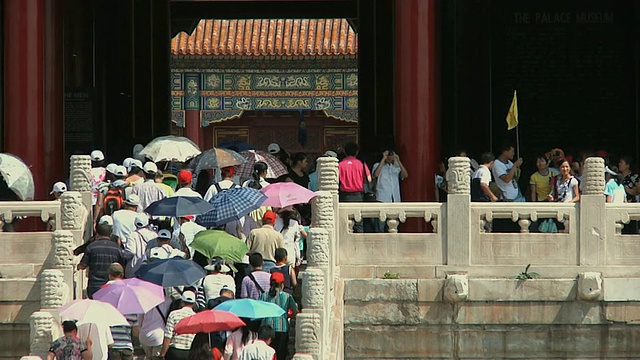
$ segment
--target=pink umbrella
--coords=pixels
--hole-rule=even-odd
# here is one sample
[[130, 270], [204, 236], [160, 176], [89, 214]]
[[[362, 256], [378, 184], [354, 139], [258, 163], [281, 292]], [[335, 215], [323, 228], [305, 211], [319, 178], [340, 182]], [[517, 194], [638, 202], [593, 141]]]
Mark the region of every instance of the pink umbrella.
[[315, 197], [316, 193], [305, 188], [293, 182], [285, 182], [281, 183], [277, 183], [271, 184], [259, 190], [264, 193], [268, 199], [261, 205], [266, 206], [270, 206], [280, 208], [286, 207], [292, 205], [308, 203], [311, 199]]
[[146, 313], [165, 300], [165, 296], [163, 291], [163, 287], [137, 278], [129, 278], [131, 279], [118, 280], [101, 289], [94, 294], [94, 299], [113, 305], [119, 312], [125, 315], [132, 314], [142, 314]]

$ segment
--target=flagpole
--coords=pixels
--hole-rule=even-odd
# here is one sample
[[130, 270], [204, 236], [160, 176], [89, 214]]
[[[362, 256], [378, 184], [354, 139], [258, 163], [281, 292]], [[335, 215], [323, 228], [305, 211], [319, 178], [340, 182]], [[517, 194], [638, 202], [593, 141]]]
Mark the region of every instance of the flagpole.
[[518, 159], [520, 158], [520, 154], [519, 133], [519, 126], [516, 126], [516, 158]]

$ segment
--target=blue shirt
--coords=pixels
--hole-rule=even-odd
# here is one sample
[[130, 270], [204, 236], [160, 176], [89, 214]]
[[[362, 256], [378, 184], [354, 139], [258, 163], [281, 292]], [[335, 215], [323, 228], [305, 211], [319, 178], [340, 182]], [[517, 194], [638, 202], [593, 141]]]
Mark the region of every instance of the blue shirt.
[[[376, 196], [378, 201], [383, 202], [401, 202], [400, 185], [401, 168], [393, 163], [384, 163], [376, 180]], [[375, 163], [372, 169], [374, 174], [381, 163]]]

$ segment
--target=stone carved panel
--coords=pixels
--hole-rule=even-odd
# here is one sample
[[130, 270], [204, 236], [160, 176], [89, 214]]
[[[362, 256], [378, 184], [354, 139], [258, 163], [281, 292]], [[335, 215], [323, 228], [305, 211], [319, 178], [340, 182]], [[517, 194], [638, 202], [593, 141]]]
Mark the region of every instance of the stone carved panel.
[[92, 185], [90, 173], [91, 169], [91, 157], [88, 155], [71, 155], [70, 172], [70, 189], [73, 191], [88, 192], [92, 190]]
[[62, 219], [61, 224], [62, 229], [69, 230], [82, 230], [88, 212], [83, 203], [81, 193], [74, 191], [66, 191], [61, 197], [61, 215]]
[[321, 322], [319, 314], [311, 312], [302, 312], [296, 316], [296, 352], [304, 354], [319, 354], [321, 350]]
[[291, 358], [294, 360], [314, 360], [314, 358], [312, 355], [308, 354], [297, 353]]
[[53, 267], [56, 269], [73, 269], [74, 265], [73, 263], [74, 257], [73, 253], [74, 245], [74, 239], [70, 230], [57, 230], [52, 233], [52, 239], [54, 252]]
[[603, 283], [602, 274], [598, 272], [581, 272], [578, 277], [578, 294], [580, 299], [589, 301], [598, 299], [602, 294], [602, 285]]
[[448, 194], [470, 194], [470, 160], [466, 157], [451, 157], [448, 161], [449, 167], [446, 174], [446, 178], [448, 186]]
[[309, 232], [309, 248], [307, 253], [310, 266], [318, 266], [323, 267], [329, 265], [329, 260], [330, 256], [329, 251], [329, 234], [327, 230], [320, 228], [311, 228]]
[[54, 319], [50, 313], [46, 312], [34, 312], [30, 318], [30, 335], [31, 339], [30, 348], [30, 354], [46, 358], [48, 353], [49, 346], [51, 345], [52, 341], [56, 339], [59, 331], [56, 331], [54, 324]]
[[303, 273], [302, 294], [302, 303], [304, 308], [323, 309], [325, 304], [326, 286], [326, 282], [327, 280], [325, 274], [322, 270], [314, 268], [308, 269]]
[[604, 159], [597, 157], [590, 157], [585, 160], [585, 163], [582, 177], [582, 181], [584, 181], [583, 189], [583, 195], [603, 195], [604, 193], [605, 182], [604, 173]]
[[312, 200], [312, 226], [318, 228], [332, 229], [334, 225], [335, 213], [333, 206], [333, 197], [330, 192], [324, 191], [318, 191], [316, 198]]
[[445, 299], [452, 303], [459, 302], [466, 300], [468, 296], [469, 287], [468, 284], [468, 279], [466, 274], [454, 274], [452, 275], [448, 275], [445, 281], [444, 290], [443, 294], [444, 294]]
[[46, 309], [58, 308], [62, 306], [71, 299], [69, 297], [70, 292], [68, 286], [65, 282], [63, 273], [59, 270], [51, 269], [43, 271], [41, 275], [41, 308]]
[[318, 182], [319, 190], [322, 191], [329, 191], [333, 194], [338, 194], [338, 160], [334, 158], [330, 157], [321, 157], [317, 159]]

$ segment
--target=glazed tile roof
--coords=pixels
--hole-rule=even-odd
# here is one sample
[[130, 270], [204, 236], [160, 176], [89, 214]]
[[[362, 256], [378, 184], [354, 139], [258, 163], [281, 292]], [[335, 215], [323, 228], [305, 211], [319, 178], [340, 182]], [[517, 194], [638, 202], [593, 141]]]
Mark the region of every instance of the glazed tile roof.
[[283, 19], [229, 20], [208, 20], [202, 19], [191, 35], [181, 32], [172, 39], [171, 45], [172, 55], [201, 56], [350, 56], [357, 55], [358, 47], [358, 37], [346, 19]]

